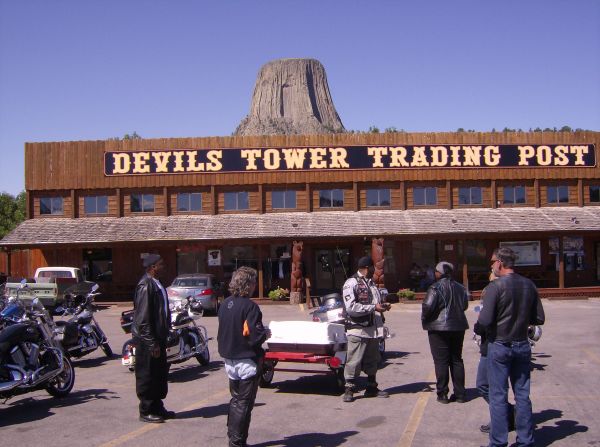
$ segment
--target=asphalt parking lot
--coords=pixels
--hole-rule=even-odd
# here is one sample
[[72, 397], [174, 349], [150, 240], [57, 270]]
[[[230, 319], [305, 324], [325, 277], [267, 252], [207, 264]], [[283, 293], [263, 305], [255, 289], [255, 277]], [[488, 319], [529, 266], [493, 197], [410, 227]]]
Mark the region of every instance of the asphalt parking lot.
[[[387, 344], [388, 357], [378, 375], [380, 387], [390, 392], [390, 399], [358, 399], [352, 404], [343, 403], [332, 376], [308, 373], [276, 372], [271, 387], [259, 389], [248, 441], [251, 446], [399, 446], [478, 446], [487, 444], [487, 436], [478, 431], [479, 425], [488, 421], [487, 407], [475, 390], [475, 375], [479, 354], [467, 331], [464, 354], [469, 402], [443, 405], [435, 401], [433, 367], [426, 335], [420, 325], [420, 306], [416, 304], [397, 304], [387, 315], [387, 324], [395, 335]], [[76, 385], [68, 398], [54, 399], [43, 391], [23, 395], [0, 404], [1, 445], [100, 446], [226, 445], [226, 419], [229, 396], [226, 377], [217, 351], [216, 340], [211, 340], [211, 363], [203, 368], [194, 359], [172, 367], [166, 406], [178, 413], [178, 418], [163, 424], [145, 424], [138, 421], [133, 374], [123, 367], [118, 356], [107, 359], [100, 350], [76, 362]], [[547, 319], [542, 339], [533, 349], [532, 396], [537, 446], [600, 446], [600, 299], [575, 301], [544, 301]], [[98, 312], [96, 316], [116, 354], [128, 337], [120, 328], [119, 315], [126, 307], [113, 306]], [[264, 321], [308, 320], [308, 312], [290, 305], [263, 306]], [[211, 336], [216, 337], [217, 319], [212, 315], [201, 320]], [[468, 315], [471, 326], [476, 317], [471, 303]], [[325, 366], [315, 366], [316, 371], [325, 371]]]

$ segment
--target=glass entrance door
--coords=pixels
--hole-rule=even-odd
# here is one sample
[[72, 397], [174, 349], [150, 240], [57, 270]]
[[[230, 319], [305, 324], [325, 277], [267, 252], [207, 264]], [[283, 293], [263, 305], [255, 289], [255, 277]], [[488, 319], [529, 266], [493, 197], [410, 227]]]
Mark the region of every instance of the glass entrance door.
[[315, 255], [315, 290], [318, 295], [322, 295], [335, 292], [341, 293], [343, 285], [348, 276], [354, 274], [350, 269], [350, 252], [349, 248], [337, 248], [331, 248], [317, 249], [314, 251]]

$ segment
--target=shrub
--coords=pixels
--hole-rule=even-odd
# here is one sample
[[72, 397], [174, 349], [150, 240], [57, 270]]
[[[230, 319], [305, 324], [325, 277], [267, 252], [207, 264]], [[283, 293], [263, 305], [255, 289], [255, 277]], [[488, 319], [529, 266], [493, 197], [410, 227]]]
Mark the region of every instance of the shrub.
[[279, 287], [277, 287], [277, 288], [268, 292], [268, 295], [269, 299], [274, 300], [280, 300], [284, 299], [288, 296], [289, 292], [289, 290], [287, 289], [283, 289]]
[[413, 291], [409, 289], [401, 289], [395, 294], [397, 295], [399, 299], [414, 300], [416, 295], [417, 294]]

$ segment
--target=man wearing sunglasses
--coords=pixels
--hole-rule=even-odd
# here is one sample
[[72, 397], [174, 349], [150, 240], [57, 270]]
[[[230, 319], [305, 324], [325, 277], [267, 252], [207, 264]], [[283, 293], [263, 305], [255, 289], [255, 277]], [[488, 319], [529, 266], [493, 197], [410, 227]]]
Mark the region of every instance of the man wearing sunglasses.
[[488, 356], [489, 403], [491, 422], [489, 440], [489, 447], [504, 446], [508, 445], [508, 384], [510, 380], [515, 400], [517, 446], [534, 446], [532, 410], [530, 398], [530, 374], [531, 348], [527, 335], [528, 325], [542, 325], [546, 319], [536, 286], [528, 279], [514, 272], [516, 256], [510, 248], [499, 248], [494, 251], [491, 260], [492, 271], [497, 279], [484, 288], [485, 304], [478, 318], [478, 324], [485, 328], [489, 335]]

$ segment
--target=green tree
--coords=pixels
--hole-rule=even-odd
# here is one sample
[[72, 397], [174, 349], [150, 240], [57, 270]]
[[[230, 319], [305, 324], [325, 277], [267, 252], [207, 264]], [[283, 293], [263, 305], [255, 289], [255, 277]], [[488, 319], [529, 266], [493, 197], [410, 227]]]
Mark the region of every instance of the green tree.
[[20, 223], [25, 219], [25, 213], [26, 195], [24, 191], [15, 197], [5, 192], [0, 194], [0, 239], [10, 232]]
[[380, 133], [380, 129], [376, 126], [370, 126], [368, 130], [368, 133]]

